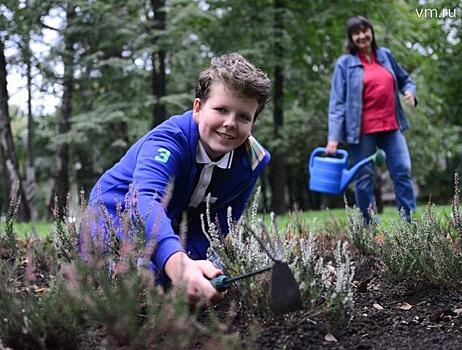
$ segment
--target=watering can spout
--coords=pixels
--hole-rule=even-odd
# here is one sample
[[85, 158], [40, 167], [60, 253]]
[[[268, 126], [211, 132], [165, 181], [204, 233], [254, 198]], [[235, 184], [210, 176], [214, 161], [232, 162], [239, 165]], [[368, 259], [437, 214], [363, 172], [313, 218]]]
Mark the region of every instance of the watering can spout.
[[348, 185], [356, 175], [361, 168], [367, 164], [372, 161], [378, 166], [384, 165], [385, 159], [385, 155], [384, 150], [378, 149], [375, 153], [369, 156], [355, 164], [350, 170], [344, 169], [342, 173], [341, 183], [340, 188], [343, 193]]

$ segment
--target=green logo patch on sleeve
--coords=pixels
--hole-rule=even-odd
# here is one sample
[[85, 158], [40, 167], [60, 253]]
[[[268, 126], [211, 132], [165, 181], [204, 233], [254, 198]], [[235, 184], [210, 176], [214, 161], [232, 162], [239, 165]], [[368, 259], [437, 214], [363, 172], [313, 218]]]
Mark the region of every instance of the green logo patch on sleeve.
[[154, 159], [157, 161], [164, 163], [168, 163], [167, 162], [171, 154], [172, 153], [168, 150], [164, 148], [159, 148], [158, 150], [158, 154], [156, 155]]

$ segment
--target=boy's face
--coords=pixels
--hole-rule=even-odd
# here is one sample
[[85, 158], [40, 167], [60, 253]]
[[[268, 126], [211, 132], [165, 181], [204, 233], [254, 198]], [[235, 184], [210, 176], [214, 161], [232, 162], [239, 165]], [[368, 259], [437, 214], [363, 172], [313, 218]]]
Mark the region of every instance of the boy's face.
[[193, 103], [193, 116], [195, 121], [198, 125], [199, 135], [201, 141], [209, 157], [214, 161], [223, 155], [238, 147], [250, 136], [255, 114], [258, 108], [258, 104], [256, 100], [245, 96], [240, 92], [228, 89], [223, 83], [214, 83], [209, 92], [209, 96], [205, 102], [196, 97]]

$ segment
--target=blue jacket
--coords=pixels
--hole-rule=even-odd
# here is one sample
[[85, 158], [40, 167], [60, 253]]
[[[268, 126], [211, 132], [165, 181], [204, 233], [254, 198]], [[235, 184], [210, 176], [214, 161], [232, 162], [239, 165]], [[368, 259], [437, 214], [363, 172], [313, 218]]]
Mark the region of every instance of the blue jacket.
[[[188, 216], [188, 228], [185, 247], [182, 246], [176, 223], [180, 222], [184, 211], [188, 209], [188, 203], [194, 190], [197, 170], [196, 161], [196, 152], [198, 141], [198, 128], [192, 117], [192, 110], [181, 115], [173, 116], [149, 132], [135, 143], [120, 160], [100, 178], [91, 192], [89, 205], [104, 204], [120, 229], [120, 223], [117, 217], [117, 202], [122, 205], [122, 211], [132, 205], [134, 188], [136, 192], [136, 205], [139, 212], [146, 220], [145, 228], [147, 240], [155, 238], [156, 246], [152, 259], [154, 269], [161, 277], [161, 281], [165, 281], [163, 274], [164, 264], [173, 253], [185, 250], [192, 259], [205, 259], [209, 241], [202, 232], [199, 210]], [[213, 174], [212, 181], [221, 181], [212, 196], [217, 198], [214, 203], [210, 204], [212, 220], [217, 217], [222, 235], [228, 234], [227, 213], [228, 207], [232, 207], [232, 217], [236, 221], [242, 214], [261, 172], [270, 160], [270, 154], [251, 136], [246, 142], [235, 150], [231, 168], [224, 171], [226, 179], [218, 179]], [[171, 197], [166, 208], [161, 204], [170, 182], [174, 182]]]
[[[345, 143], [355, 144], [359, 143], [359, 139], [361, 127], [362, 112], [363, 79], [364, 69], [358, 55], [344, 54], [338, 59], [333, 73], [329, 105], [328, 128], [329, 126], [328, 141], [336, 141]], [[399, 98], [399, 92], [403, 93], [408, 90], [412, 92], [416, 96], [416, 86], [406, 71], [398, 65], [390, 50], [386, 48], [377, 48], [376, 53], [377, 61], [392, 74], [395, 84], [396, 113], [398, 122], [401, 130], [408, 129], [408, 123]]]

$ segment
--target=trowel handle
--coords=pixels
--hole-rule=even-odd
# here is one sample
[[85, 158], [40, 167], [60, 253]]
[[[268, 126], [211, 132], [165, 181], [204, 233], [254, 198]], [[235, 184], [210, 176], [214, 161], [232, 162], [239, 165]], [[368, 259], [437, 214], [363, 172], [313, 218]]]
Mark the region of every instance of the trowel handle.
[[259, 274], [263, 273], [267, 271], [271, 270], [272, 266], [261, 269], [237, 276], [233, 277], [230, 277], [224, 274], [220, 274], [220, 275], [211, 280], [211, 284], [214, 286], [217, 291], [222, 292], [228, 289], [233, 282], [253, 276]]
[[230, 287], [229, 278], [229, 277], [224, 274], [220, 274], [220, 275], [216, 277], [210, 281], [214, 288], [219, 292], [223, 292], [229, 288]]

